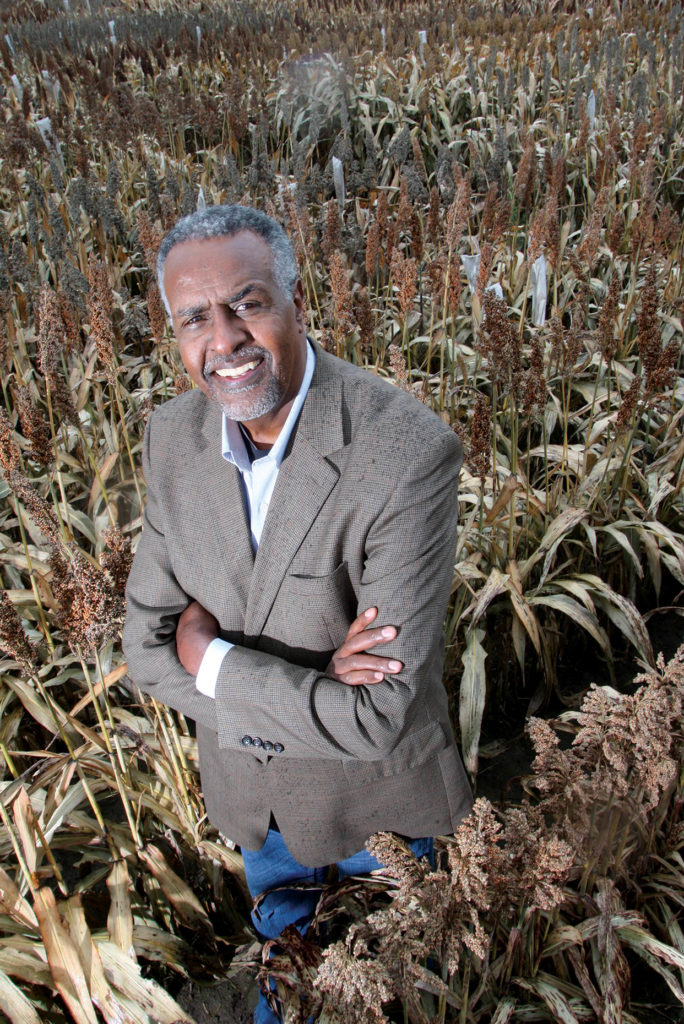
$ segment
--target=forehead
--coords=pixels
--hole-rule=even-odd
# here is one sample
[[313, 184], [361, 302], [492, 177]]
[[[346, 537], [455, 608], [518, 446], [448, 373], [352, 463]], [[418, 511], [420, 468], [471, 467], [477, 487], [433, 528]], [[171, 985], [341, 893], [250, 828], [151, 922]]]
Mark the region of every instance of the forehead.
[[264, 239], [250, 231], [242, 231], [232, 236], [207, 239], [183, 241], [172, 248], [167, 257], [164, 269], [164, 286], [169, 298], [178, 291], [193, 290], [207, 288], [224, 290], [228, 293], [239, 289], [239, 285], [251, 281], [273, 285], [273, 254]]

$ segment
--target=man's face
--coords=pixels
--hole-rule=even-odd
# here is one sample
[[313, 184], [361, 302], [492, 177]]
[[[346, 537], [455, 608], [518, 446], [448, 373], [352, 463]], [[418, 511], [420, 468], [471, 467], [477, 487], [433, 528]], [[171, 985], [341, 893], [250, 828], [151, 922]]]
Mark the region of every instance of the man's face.
[[180, 243], [171, 250], [165, 263], [164, 283], [181, 357], [191, 379], [209, 397], [219, 403], [229, 418], [247, 423], [253, 440], [272, 441], [276, 437], [302, 382], [306, 361], [302, 287], [299, 280], [290, 296], [283, 294], [274, 280], [272, 251], [261, 237], [246, 229], [233, 236]]

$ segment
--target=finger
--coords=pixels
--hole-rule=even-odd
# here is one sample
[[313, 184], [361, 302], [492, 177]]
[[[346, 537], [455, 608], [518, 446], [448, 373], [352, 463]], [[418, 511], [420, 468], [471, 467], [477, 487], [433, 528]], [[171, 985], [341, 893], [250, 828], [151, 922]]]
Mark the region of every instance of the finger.
[[352, 637], [365, 630], [370, 623], [375, 619], [378, 613], [377, 607], [370, 607], [362, 613], [353, 621], [348, 630], [345, 643]]
[[364, 630], [351, 638], [347, 637], [339, 652], [343, 657], [347, 657], [348, 655], [368, 650], [374, 647], [388, 642], [395, 638], [397, 634], [397, 629], [393, 626], [384, 626], [384, 627]]
[[353, 655], [347, 658], [334, 658], [334, 666], [336, 674], [340, 676], [356, 671], [378, 672], [384, 674], [391, 674], [399, 672], [403, 667], [402, 663], [395, 659], [387, 659], [372, 655]]
[[346, 685], [352, 686], [373, 685], [383, 681], [385, 677], [382, 673], [374, 672], [357, 671], [346, 673], [342, 676], [337, 677], [339, 681]]
[[335, 657], [335, 670], [341, 677], [347, 672], [400, 672], [403, 666], [395, 657], [381, 657], [377, 654], [351, 654], [347, 657]]

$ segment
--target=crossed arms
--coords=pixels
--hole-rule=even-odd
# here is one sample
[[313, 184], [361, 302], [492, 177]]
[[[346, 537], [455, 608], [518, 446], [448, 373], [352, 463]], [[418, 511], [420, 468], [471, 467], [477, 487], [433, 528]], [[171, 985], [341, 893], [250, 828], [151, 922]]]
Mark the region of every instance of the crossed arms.
[[[371, 624], [377, 617], [378, 608], [370, 608], [357, 617], [351, 625], [344, 641], [334, 653], [325, 671], [326, 676], [352, 686], [375, 684], [385, 679], [386, 674], [399, 672], [404, 667], [400, 661], [365, 653], [375, 647], [388, 642], [396, 637], [397, 631], [395, 626], [370, 628]], [[176, 647], [180, 663], [192, 675], [197, 675], [204, 655], [208, 646], [219, 634], [218, 621], [198, 601], [192, 601], [180, 616], [176, 632]]]
[[[219, 747], [239, 749], [243, 734], [269, 736], [283, 743], [287, 757], [376, 760], [390, 756], [406, 733], [438, 720], [448, 721], [441, 677], [443, 654], [442, 626], [450, 589], [456, 534], [458, 473], [461, 460], [460, 444], [452, 433], [440, 430], [408, 455], [399, 478], [391, 481], [380, 512], [367, 525], [361, 570], [352, 581], [360, 614], [351, 624], [324, 671], [304, 667], [256, 645], [234, 647], [221, 665], [214, 701], [195, 690], [195, 675], [204, 650], [217, 631], [214, 609], [195, 603], [179, 583], [167, 535], [172, 526], [158, 497], [156, 474], [167, 472], [163, 457], [154, 458], [148, 431], [144, 456], [148, 495], [144, 529], [128, 587], [128, 613], [124, 641], [131, 676], [143, 690], [218, 734]], [[198, 573], [230, 571], [222, 567], [202, 565]], [[292, 647], [297, 647], [297, 621], [292, 621]], [[380, 644], [388, 646], [381, 656], [368, 653]]]

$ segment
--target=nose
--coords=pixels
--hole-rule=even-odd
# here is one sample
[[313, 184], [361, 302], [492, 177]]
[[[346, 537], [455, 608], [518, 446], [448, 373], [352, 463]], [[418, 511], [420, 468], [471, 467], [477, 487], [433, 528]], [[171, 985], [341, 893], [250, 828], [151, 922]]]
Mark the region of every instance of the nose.
[[229, 355], [250, 338], [245, 322], [229, 307], [217, 306], [214, 311], [212, 338], [210, 348], [218, 354]]

